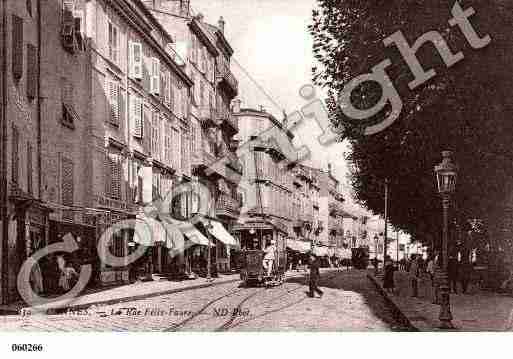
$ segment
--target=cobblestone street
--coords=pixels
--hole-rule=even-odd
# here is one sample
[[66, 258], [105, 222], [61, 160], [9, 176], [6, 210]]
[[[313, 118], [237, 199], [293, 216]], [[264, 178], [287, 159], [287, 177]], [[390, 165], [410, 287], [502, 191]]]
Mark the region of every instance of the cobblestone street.
[[289, 278], [284, 285], [271, 288], [245, 288], [240, 286], [240, 282], [228, 283], [206, 288], [184, 291], [179, 293], [158, 296], [146, 299], [95, 308], [90, 315], [82, 312], [55, 315], [13, 316], [0, 317], [0, 330], [45, 331], [263, 331], [269, 330], [342, 331], [371, 331], [406, 330], [394, 318], [390, 309], [372, 284], [366, 277], [364, 271], [352, 271], [328, 270], [322, 274], [320, 287], [325, 293], [321, 299], [307, 297], [306, 277]]

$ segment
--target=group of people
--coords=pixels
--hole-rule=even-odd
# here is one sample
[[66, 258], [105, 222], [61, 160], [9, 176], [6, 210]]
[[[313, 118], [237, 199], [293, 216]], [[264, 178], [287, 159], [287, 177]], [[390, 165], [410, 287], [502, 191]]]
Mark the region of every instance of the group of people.
[[[430, 279], [432, 287], [436, 287], [435, 274], [437, 266], [438, 256], [434, 255], [429, 256], [427, 261], [423, 259], [421, 255], [412, 255], [409, 261], [404, 259], [395, 264], [389, 256], [386, 256], [384, 266], [384, 288], [388, 291], [393, 293], [395, 288], [394, 277], [394, 271], [401, 270], [408, 272], [412, 290], [412, 296], [418, 297], [418, 285], [420, 280], [423, 276], [428, 275]], [[447, 274], [451, 292], [458, 293], [458, 287], [461, 286], [461, 290], [464, 294], [468, 292], [469, 284], [471, 282], [473, 269], [472, 263], [468, 260], [462, 259], [460, 262], [456, 256], [451, 255], [448, 260]]]

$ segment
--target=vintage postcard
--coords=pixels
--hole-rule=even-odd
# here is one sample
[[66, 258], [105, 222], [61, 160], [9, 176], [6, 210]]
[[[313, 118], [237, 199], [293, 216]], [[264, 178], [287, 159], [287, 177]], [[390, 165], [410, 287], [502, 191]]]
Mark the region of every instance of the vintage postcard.
[[[423, 331], [498, 332], [513, 330], [513, 134], [512, 115], [513, 3], [507, 1], [311, 0], [3, 0], [0, 4], [1, 27], [0, 48], [0, 332], [348, 332]], [[9, 343], [11, 352], [44, 351], [44, 344]]]

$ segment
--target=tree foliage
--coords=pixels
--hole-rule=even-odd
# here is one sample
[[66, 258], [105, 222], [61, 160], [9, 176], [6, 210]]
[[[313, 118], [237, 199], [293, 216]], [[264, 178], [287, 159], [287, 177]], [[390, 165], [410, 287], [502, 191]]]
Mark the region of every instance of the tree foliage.
[[[328, 89], [327, 103], [333, 124], [344, 129], [344, 135], [350, 142], [352, 150], [347, 159], [352, 167], [351, 180], [357, 200], [375, 213], [384, 214], [383, 185], [386, 178], [390, 181], [390, 220], [394, 225], [411, 233], [420, 240], [428, 242], [440, 233], [441, 207], [435, 186], [433, 167], [441, 161], [441, 150], [454, 151], [453, 159], [459, 166], [454, 214], [461, 219], [472, 218], [486, 218], [491, 213], [495, 213], [512, 189], [513, 161], [513, 103], [510, 99], [513, 82], [511, 64], [513, 59], [512, 2], [502, 0], [460, 1], [463, 10], [472, 6], [477, 13], [469, 19], [480, 36], [489, 35], [493, 39], [487, 47], [473, 50], [458, 27], [450, 27], [448, 23], [454, 2], [439, 0], [318, 0], [318, 7], [314, 11], [309, 29], [314, 39], [314, 53], [319, 65], [312, 69], [314, 82]], [[371, 68], [387, 58], [393, 62], [387, 71], [402, 99], [403, 107], [400, 117], [388, 128], [372, 136], [362, 136], [362, 128], [370, 123], [382, 121], [390, 109], [385, 108], [381, 113], [367, 120], [356, 121], [346, 117], [337, 105], [337, 96], [346, 83], [360, 74], [370, 72]], [[384, 38], [400, 30], [411, 44], [427, 31], [436, 30], [443, 36], [453, 53], [461, 51], [465, 58], [448, 69], [433, 45], [427, 42], [416, 54], [425, 70], [433, 68], [437, 75], [412, 91], [407, 84], [415, 78], [395, 46], [386, 47], [383, 43]], [[373, 83], [365, 83], [352, 93], [352, 101], [357, 108], [370, 108], [381, 96], [381, 88]]]

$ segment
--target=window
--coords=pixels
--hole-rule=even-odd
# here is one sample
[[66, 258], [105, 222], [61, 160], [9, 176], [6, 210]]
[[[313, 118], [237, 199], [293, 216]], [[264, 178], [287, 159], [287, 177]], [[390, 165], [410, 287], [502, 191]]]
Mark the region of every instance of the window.
[[180, 134], [178, 129], [174, 128], [172, 130], [172, 135], [171, 142], [172, 140], [173, 153], [174, 155], [172, 159], [173, 159], [173, 168], [177, 169], [180, 168], [181, 162], [181, 156], [182, 154], [180, 150], [181, 146], [180, 145]]
[[160, 60], [157, 58], [152, 58], [151, 61], [151, 75], [150, 92], [154, 95], [159, 96], [160, 94], [160, 81], [161, 77], [160, 64]]
[[113, 79], [108, 81], [108, 88], [109, 110], [109, 123], [117, 127], [119, 126], [120, 122], [120, 109], [122, 108], [122, 104], [120, 104], [121, 100], [120, 88], [119, 83]]
[[22, 77], [23, 73], [23, 47], [24, 43], [23, 30], [23, 19], [13, 14], [12, 19], [12, 65], [13, 77], [18, 80]]
[[142, 44], [137, 42], [131, 42], [131, 62], [130, 75], [133, 79], [138, 80], [142, 80], [143, 76], [143, 55]]
[[165, 123], [164, 129], [165, 127], [164, 136], [164, 160], [167, 165], [172, 165], [171, 161], [172, 159], [172, 147], [171, 136], [172, 136], [170, 123], [167, 120]]
[[205, 89], [204, 82], [201, 78], [199, 79], [200, 83], [200, 95], [199, 93], [200, 99], [200, 106], [202, 106], [206, 105], [205, 96]]
[[106, 176], [106, 195], [111, 198], [116, 199], [121, 199], [121, 166], [120, 155], [115, 153], [108, 153], [106, 156], [106, 166], [105, 170]]
[[160, 131], [160, 118], [158, 112], [153, 112], [152, 120], [151, 147], [151, 152], [154, 159], [160, 160], [161, 151], [160, 146], [160, 137], [159, 139]]
[[119, 36], [118, 29], [113, 23], [109, 21], [108, 28], [108, 41], [109, 59], [116, 64], [118, 63], [119, 40]]
[[18, 150], [19, 152], [19, 133], [18, 129], [14, 126], [13, 125], [12, 131], [13, 135], [12, 136], [12, 142], [11, 165], [11, 179], [13, 183], [17, 185], [18, 184], [19, 176], [19, 155]]
[[[73, 206], [74, 200], [74, 192], [73, 169], [73, 160], [62, 157], [61, 160], [61, 201], [62, 205], [69, 207]], [[63, 211], [63, 220], [73, 220], [73, 211]]]
[[27, 96], [31, 100], [35, 98], [36, 94], [37, 78], [37, 54], [36, 47], [31, 44], [27, 44], [27, 82], [26, 86]]
[[188, 156], [190, 152], [190, 150], [189, 145], [190, 147], [189, 139], [186, 133], [182, 131], [181, 136], [181, 164], [181, 168], [182, 172], [188, 174], [189, 170], [189, 165], [188, 161], [189, 157]]
[[136, 94], [132, 94], [131, 98], [132, 100], [131, 106], [131, 110], [130, 114], [132, 119], [132, 123], [134, 127], [133, 130], [133, 136], [138, 139], [142, 139], [144, 134], [143, 135], [144, 130], [143, 121], [143, 109], [142, 98]]
[[28, 142], [27, 145], [27, 192], [31, 195], [33, 195], [33, 186], [32, 175], [33, 177], [32, 168], [32, 153], [33, 151], [32, 146], [30, 142]]

